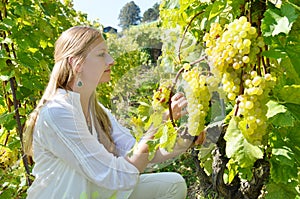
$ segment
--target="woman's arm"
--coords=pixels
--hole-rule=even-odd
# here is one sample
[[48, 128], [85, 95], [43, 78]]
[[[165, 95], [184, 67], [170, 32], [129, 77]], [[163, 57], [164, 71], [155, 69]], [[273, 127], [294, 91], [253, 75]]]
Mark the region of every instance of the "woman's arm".
[[188, 135], [184, 138], [181, 138], [179, 135], [175, 145], [172, 152], [169, 152], [164, 149], [158, 149], [154, 157], [151, 161], [151, 163], [160, 163], [172, 158], [173, 158], [187, 151], [189, 148], [193, 146], [200, 145], [204, 142], [206, 135], [206, 131], [202, 131], [199, 136], [192, 136]]

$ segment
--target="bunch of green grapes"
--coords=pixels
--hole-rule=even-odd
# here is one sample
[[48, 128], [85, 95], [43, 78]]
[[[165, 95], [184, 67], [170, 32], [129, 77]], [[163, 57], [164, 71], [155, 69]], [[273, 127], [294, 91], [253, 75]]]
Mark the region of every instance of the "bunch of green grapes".
[[208, 59], [211, 65], [211, 72], [217, 77], [221, 79], [223, 75], [227, 70], [228, 68], [240, 71], [240, 69], [246, 67], [250, 63], [256, 62], [256, 56], [261, 50], [264, 45], [263, 39], [258, 36], [256, 28], [251, 26], [246, 17], [242, 16], [224, 27], [224, 30], [219, 23], [214, 23], [212, 24], [209, 32], [204, 35], [203, 39], [206, 43], [206, 49], [205, 51], [208, 57]]
[[189, 69], [183, 72], [182, 76], [185, 81], [183, 85], [184, 92], [185, 92], [188, 104], [187, 109], [189, 115], [187, 123], [188, 127], [188, 131], [192, 136], [199, 135], [205, 126], [205, 120], [208, 113], [209, 107], [209, 102], [211, 97], [207, 84], [206, 80], [207, 76], [201, 74], [200, 68], [195, 67], [190, 70], [188, 65], [184, 69]]
[[[203, 39], [206, 43], [206, 50], [212, 74], [216, 77], [220, 79], [221, 90], [229, 101], [235, 105], [236, 111], [235, 110], [236, 115], [241, 117], [239, 127], [248, 141], [253, 144], [260, 144], [266, 132], [267, 125], [266, 123], [267, 103], [269, 92], [277, 79], [269, 74], [265, 74], [264, 70], [260, 69], [261, 63], [260, 54], [263, 50], [264, 45], [263, 38], [258, 36], [256, 28], [251, 26], [246, 17], [243, 16], [228, 24], [223, 29], [219, 23], [212, 24], [209, 33], [206, 33]], [[256, 72], [253, 68], [254, 68], [258, 71]]]
[[244, 93], [238, 97], [238, 114], [243, 116], [241, 121], [239, 125], [245, 137], [250, 143], [258, 145], [261, 144], [261, 141], [266, 132], [267, 126], [266, 122], [268, 121], [266, 116], [268, 108], [266, 104], [268, 101], [268, 95], [270, 90], [274, 85], [276, 80], [277, 79], [270, 74], [266, 74], [262, 76], [258, 75], [256, 71], [251, 71], [250, 74], [244, 75]]

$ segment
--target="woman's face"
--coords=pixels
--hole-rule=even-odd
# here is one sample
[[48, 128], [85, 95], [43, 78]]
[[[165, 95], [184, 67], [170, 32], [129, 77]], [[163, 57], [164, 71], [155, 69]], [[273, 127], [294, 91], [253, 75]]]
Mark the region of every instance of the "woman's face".
[[82, 65], [82, 70], [81, 77], [84, 82], [96, 87], [99, 83], [106, 82], [110, 81], [110, 75], [111, 71], [110, 69], [114, 62], [113, 58], [109, 55], [107, 46], [105, 42], [106, 41], [102, 41], [93, 48], [88, 54], [85, 60]]

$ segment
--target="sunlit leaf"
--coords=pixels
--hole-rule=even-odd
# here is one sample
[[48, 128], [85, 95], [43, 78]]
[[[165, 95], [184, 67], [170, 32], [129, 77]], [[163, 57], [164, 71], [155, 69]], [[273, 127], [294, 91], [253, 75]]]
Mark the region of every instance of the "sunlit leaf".
[[233, 117], [230, 121], [225, 135], [224, 138], [227, 142], [226, 143], [226, 155], [230, 158], [237, 161], [240, 166], [240, 167], [245, 168], [253, 165], [253, 164], [257, 159], [261, 159], [263, 156], [262, 150], [257, 146], [255, 146], [249, 143], [243, 135], [241, 131], [238, 127], [238, 122], [239, 118]]

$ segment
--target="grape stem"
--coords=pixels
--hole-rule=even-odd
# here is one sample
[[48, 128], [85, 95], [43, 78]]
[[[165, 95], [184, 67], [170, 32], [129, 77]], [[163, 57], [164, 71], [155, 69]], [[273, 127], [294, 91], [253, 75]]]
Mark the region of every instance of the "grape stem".
[[201, 14], [205, 12], [203, 11], [202, 11], [198, 13], [193, 16], [193, 17], [189, 22], [185, 28], [184, 32], [183, 33], [182, 40], [181, 38], [180, 44], [178, 48], [178, 57], [180, 63], [181, 61], [181, 56], [180, 58], [181, 51], [181, 47], [183, 43], [185, 37], [188, 30], [191, 25], [191, 24], [196, 18], [197, 17]]
[[[183, 71], [185, 70], [184, 67], [181, 67], [177, 73], [172, 83], [172, 85], [169, 97], [168, 105], [170, 121], [171, 121], [173, 127], [176, 128], [176, 124], [175, 124], [173, 116], [171, 103], [171, 99], [174, 93], [175, 92], [173, 92], [180, 76]], [[190, 63], [191, 67], [192, 66], [206, 59], [205, 55], [204, 57], [202, 57]]]

